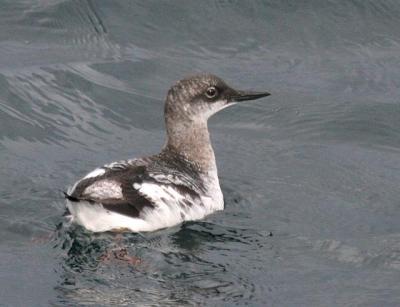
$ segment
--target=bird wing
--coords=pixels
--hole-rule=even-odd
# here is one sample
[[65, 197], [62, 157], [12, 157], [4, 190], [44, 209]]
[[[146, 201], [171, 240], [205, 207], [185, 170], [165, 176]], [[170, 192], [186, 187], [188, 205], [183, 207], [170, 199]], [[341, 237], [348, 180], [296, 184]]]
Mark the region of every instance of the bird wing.
[[178, 206], [183, 210], [197, 204], [201, 204], [201, 200], [200, 196], [201, 190], [190, 173], [178, 171], [174, 166], [161, 165], [156, 161], [128, 160], [107, 165], [90, 173], [76, 184], [70, 193], [66, 194], [66, 198], [73, 202], [86, 201], [90, 203], [101, 203], [107, 210], [133, 217], [139, 217], [148, 210], [152, 210], [160, 206]]

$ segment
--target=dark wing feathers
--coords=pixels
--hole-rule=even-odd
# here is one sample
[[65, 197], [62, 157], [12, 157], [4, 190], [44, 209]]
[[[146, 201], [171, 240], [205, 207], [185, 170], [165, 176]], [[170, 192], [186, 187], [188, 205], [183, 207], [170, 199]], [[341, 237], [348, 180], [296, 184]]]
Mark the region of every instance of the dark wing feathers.
[[[105, 168], [106, 172], [100, 176], [84, 179], [80, 181], [70, 195], [64, 193], [67, 199], [73, 202], [83, 201], [87, 201], [91, 203], [101, 203], [105, 209], [114, 212], [132, 217], [139, 217], [144, 208], [153, 208], [156, 206], [151, 201], [149, 196], [144, 195], [134, 188], [134, 184], [151, 183], [155, 183], [160, 185], [173, 186], [178, 192], [188, 196], [192, 199], [200, 200], [201, 187], [196, 184], [196, 178], [185, 168], [177, 170], [177, 165], [166, 164], [158, 160], [154, 160], [146, 165], [141, 164], [135, 165], [130, 162], [125, 164], [121, 163], [115, 167]], [[97, 181], [106, 179], [115, 181], [120, 184], [122, 192], [122, 198], [98, 198], [85, 195], [85, 190]]]

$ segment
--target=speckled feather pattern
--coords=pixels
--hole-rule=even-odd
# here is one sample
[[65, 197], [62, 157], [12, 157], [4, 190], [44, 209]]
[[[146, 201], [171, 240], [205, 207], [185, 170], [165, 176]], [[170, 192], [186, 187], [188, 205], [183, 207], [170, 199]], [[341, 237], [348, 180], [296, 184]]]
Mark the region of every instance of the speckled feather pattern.
[[197, 220], [217, 210], [223, 210], [223, 198], [220, 189], [215, 190], [214, 185], [218, 178], [216, 173], [200, 173], [197, 166], [193, 165], [182, 158], [174, 158], [174, 154], [164, 153], [145, 159], [126, 160], [107, 165], [95, 170], [87, 175], [74, 186], [69, 192], [72, 197], [79, 199], [79, 203], [69, 201], [68, 208], [76, 222], [93, 231], [108, 231], [126, 229], [134, 232], [149, 231], [172, 226], [187, 220]]
[[[211, 75], [198, 75], [178, 81], [168, 92], [164, 111], [167, 136], [167, 141], [160, 154], [144, 158], [115, 162], [96, 169], [77, 182], [69, 191], [67, 206], [74, 220], [91, 231], [104, 231], [125, 229], [133, 232], [150, 231], [175, 225], [184, 221], [200, 219], [224, 207], [223, 196], [220, 188], [215, 157], [211, 142], [207, 124], [208, 118], [220, 110], [235, 103], [230, 98], [239, 93], [228, 86], [218, 77]], [[218, 95], [210, 96], [207, 91], [212, 87]]]

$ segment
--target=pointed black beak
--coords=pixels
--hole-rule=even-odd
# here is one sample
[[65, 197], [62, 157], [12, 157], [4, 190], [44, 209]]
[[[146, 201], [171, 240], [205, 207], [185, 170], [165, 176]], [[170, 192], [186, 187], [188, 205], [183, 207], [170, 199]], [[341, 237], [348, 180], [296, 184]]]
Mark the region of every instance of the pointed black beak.
[[231, 101], [234, 102], [238, 102], [242, 101], [253, 100], [257, 99], [271, 95], [269, 92], [263, 92], [245, 91], [235, 91], [235, 92], [231, 97]]

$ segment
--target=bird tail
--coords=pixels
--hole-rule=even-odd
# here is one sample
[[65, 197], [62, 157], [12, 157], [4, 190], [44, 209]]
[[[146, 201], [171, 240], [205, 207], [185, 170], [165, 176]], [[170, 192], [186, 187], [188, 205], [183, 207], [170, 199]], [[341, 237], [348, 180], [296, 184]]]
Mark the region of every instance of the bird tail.
[[64, 197], [69, 200], [73, 202], [79, 202], [79, 199], [75, 197], [68, 194], [67, 192], [63, 191]]

